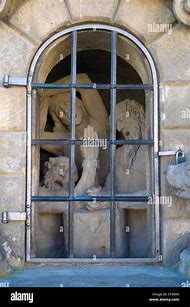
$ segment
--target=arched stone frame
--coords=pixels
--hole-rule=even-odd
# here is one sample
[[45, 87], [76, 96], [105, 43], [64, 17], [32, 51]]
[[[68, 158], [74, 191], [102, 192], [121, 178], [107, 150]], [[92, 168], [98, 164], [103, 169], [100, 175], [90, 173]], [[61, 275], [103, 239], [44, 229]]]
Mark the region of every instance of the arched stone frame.
[[[45, 82], [45, 75], [43, 65], [45, 62], [39, 60], [42, 54], [44, 60], [44, 50], [45, 52], [45, 59], [49, 52], [51, 53], [52, 49], [60, 45], [56, 43], [61, 39], [67, 39], [67, 34], [77, 30], [94, 29], [113, 31], [130, 41], [138, 47], [144, 55], [149, 65], [152, 76], [153, 89], [154, 119], [153, 117], [154, 125], [153, 133], [154, 137], [154, 188], [155, 196], [159, 196], [159, 190], [158, 157], [157, 152], [158, 154], [158, 85], [156, 69], [152, 58], [149, 52], [139, 40], [133, 35], [126, 31], [110, 26], [103, 25], [99, 24], [94, 24], [90, 25], [81, 25], [66, 29], [54, 35], [47, 40], [40, 48], [35, 55], [30, 67], [28, 75], [27, 95], [28, 107], [28, 129], [27, 133], [28, 137], [27, 164], [27, 209], [28, 223], [30, 223], [31, 205], [31, 190], [30, 188], [32, 183], [31, 180], [31, 149], [32, 115], [31, 111], [32, 99], [31, 93], [32, 91], [32, 83], [37, 71], [38, 77], [37, 76], [38, 82]], [[158, 256], [160, 252], [159, 241], [160, 236], [159, 231], [159, 205], [156, 201], [155, 206], [155, 238], [156, 258], [153, 260], [160, 260]], [[27, 260], [30, 261], [30, 241], [31, 237], [30, 228], [27, 228]], [[136, 64], [136, 67], [144, 83], [149, 82], [148, 77], [147, 79], [148, 74], [143, 74], [144, 70], [143, 71], [144, 65], [143, 63], [139, 70]], [[50, 67], [56, 65], [52, 58], [49, 67], [45, 66], [46, 67], [46, 71], [50, 70]], [[135, 67], [135, 57], [130, 59]], [[47, 49], [50, 45], [50, 50]], [[141, 57], [139, 56], [137, 51], [137, 56]], [[145, 64], [146, 70], [147, 68]]]

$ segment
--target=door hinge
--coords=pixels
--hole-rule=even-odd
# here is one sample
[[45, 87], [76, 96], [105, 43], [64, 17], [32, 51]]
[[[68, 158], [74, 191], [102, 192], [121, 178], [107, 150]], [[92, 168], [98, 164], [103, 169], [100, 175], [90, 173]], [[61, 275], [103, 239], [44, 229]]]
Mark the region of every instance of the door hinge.
[[3, 81], [3, 86], [7, 88], [11, 86], [26, 86], [27, 84], [27, 77], [19, 76], [11, 76], [6, 74], [5, 76], [4, 74]]
[[26, 221], [26, 212], [9, 212], [5, 211], [3, 212], [2, 213], [2, 217], [1, 222], [5, 224], [11, 221]]

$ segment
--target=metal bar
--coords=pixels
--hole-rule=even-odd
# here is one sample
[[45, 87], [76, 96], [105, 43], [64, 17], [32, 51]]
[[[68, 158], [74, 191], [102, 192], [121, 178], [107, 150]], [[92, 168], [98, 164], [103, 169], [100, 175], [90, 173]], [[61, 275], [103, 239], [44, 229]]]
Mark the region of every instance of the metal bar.
[[[65, 144], [76, 144], [81, 145], [83, 142], [83, 140], [77, 140], [79, 139], [74, 140], [64, 139], [33, 139], [32, 141], [32, 145], [50, 144], [64, 145]], [[134, 145], [153, 145], [154, 143], [154, 141], [152, 140], [138, 140], [140, 139], [134, 140], [128, 140], [124, 139], [116, 140], [111, 140], [107, 139], [107, 142], [111, 144], [117, 144]], [[92, 146], [94, 146], [93, 144]]]
[[[73, 31], [71, 37], [72, 38], [71, 45], [71, 82], [72, 84], [76, 83], [76, 77], [77, 55], [77, 31]], [[70, 140], [74, 140], [75, 138], [75, 112], [76, 92], [76, 88], [72, 87], [70, 91], [71, 96], [70, 103]], [[71, 197], [74, 193], [74, 174], [75, 152], [75, 146], [74, 144], [70, 144], [69, 166], [69, 196]], [[69, 253], [69, 255], [72, 259], [73, 255], [73, 228], [74, 212], [73, 203], [69, 201], [69, 222], [68, 220], [69, 226], [68, 237], [69, 249], [68, 247]]]
[[[115, 165], [116, 145], [112, 143], [110, 145], [110, 183], [111, 197], [112, 199], [110, 203], [110, 255], [113, 259], [115, 256], [115, 201], [114, 203], [115, 195]], [[115, 118], [116, 108], [116, 88], [112, 88], [111, 90], [110, 88], [110, 136], [111, 140], [115, 140], [116, 138], [116, 122]], [[116, 84], [116, 79], [117, 59], [117, 34], [114, 30], [111, 33], [111, 84]]]
[[27, 78], [22, 76], [11, 76], [6, 74], [5, 76], [4, 74], [3, 81], [3, 86], [7, 88], [11, 86], [26, 86], [27, 84]]
[[95, 84], [97, 83], [89, 84], [67, 84], [49, 83], [33, 83], [32, 86], [32, 88], [49, 89], [68, 89], [73, 88], [78, 89], [95, 89], [93, 88], [100, 89], [111, 89], [130, 90], [136, 90], [153, 89], [153, 85], [151, 84]]
[[32, 201], [35, 202], [45, 202], [43, 201], [52, 202], [65, 202], [70, 201], [68, 202], [77, 201], [92, 201], [92, 203], [95, 197], [96, 199], [96, 201], [113, 201], [128, 202], [126, 201], [133, 202], [148, 202], [148, 201], [150, 198], [150, 196], [133, 196], [127, 195], [103, 196], [88, 196], [85, 195], [81, 196], [32, 196]]
[[30, 73], [28, 74], [27, 99], [27, 107], [26, 105], [27, 111], [27, 120], [26, 124], [27, 128], [27, 136], [26, 147], [27, 145], [26, 152], [27, 167], [26, 171], [27, 179], [26, 201], [26, 213], [27, 217], [26, 226], [26, 259], [27, 261], [30, 257], [31, 249], [31, 210], [32, 201], [31, 203], [32, 187], [32, 147], [31, 143], [32, 135], [32, 101], [31, 90], [32, 74]]
[[[160, 190], [160, 185], [159, 179], [160, 181], [159, 174], [159, 156], [155, 156], [157, 155], [155, 154], [159, 152], [159, 123], [158, 116], [159, 112], [158, 97], [158, 86], [157, 73], [154, 64], [153, 60], [150, 56], [149, 61], [151, 66], [152, 64], [151, 70], [154, 88], [153, 91], [153, 111], [154, 111], [153, 115], [154, 125], [153, 129], [154, 135], [154, 175], [154, 193], [155, 197], [159, 200]], [[154, 205], [154, 209], [155, 229], [154, 233], [155, 235], [155, 256], [159, 258], [160, 252], [160, 204], [158, 200]]]
[[101, 264], [108, 264], [108, 265], [112, 264], [116, 265], [133, 263], [136, 264], [155, 263], [156, 263], [160, 262], [159, 258], [117, 258], [113, 259], [109, 258], [99, 258], [97, 257], [95, 261], [93, 258], [71, 258], [73, 259], [65, 258], [39, 258], [31, 257], [28, 261], [32, 263], [55, 263], [80, 264], [85, 264], [83, 263], [90, 264], [94, 264], [92, 265]]
[[167, 156], [176, 155], [176, 151], [159, 151], [158, 154], [158, 156]]

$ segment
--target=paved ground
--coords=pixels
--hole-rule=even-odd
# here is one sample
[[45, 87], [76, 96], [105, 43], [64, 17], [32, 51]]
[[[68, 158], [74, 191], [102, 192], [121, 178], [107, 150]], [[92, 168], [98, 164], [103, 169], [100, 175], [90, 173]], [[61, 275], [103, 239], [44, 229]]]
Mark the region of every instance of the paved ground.
[[9, 283], [9, 287], [181, 287], [183, 282], [185, 282], [190, 285], [190, 277], [179, 275], [176, 269], [170, 268], [166, 268], [156, 265], [147, 265], [141, 266], [137, 265], [121, 266], [96, 266], [92, 265], [79, 267], [47, 266], [36, 265], [28, 267], [24, 270], [11, 273], [9, 276], [4, 277], [0, 277], [0, 286], [6, 285], [3, 283]]

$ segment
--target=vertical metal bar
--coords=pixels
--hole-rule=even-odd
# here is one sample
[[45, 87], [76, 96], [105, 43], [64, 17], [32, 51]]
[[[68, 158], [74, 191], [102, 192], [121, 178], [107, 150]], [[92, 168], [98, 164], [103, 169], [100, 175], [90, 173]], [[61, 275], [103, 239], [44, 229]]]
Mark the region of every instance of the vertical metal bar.
[[[73, 31], [71, 37], [71, 84], [77, 83], [76, 82], [76, 78], [77, 56], [77, 31]], [[76, 92], [76, 88], [72, 87], [70, 91], [71, 98], [70, 99], [70, 140], [74, 140], [75, 138], [75, 114]], [[69, 223], [68, 232], [68, 243], [69, 257], [72, 258], [73, 256], [73, 225], [74, 213], [73, 202], [69, 202], [68, 207], [69, 211], [68, 218], [68, 225]], [[75, 152], [75, 146], [74, 144], [70, 144], [69, 166], [69, 196], [72, 196], [74, 193], [74, 174]]]
[[158, 86], [157, 75], [155, 70], [153, 70], [153, 83], [154, 89], [153, 93], [154, 107], [154, 185], [156, 200], [157, 200], [155, 204], [154, 203], [155, 215], [155, 240], [156, 256], [159, 256], [160, 252], [160, 218], [159, 214], [160, 208], [159, 198], [160, 194], [159, 187], [159, 158], [157, 154], [159, 150], [159, 139], [158, 128], [159, 130], [158, 123], [158, 114], [159, 110], [158, 101]]
[[[116, 137], [116, 122], [115, 118], [116, 106], [116, 89], [114, 88], [110, 90], [110, 139], [115, 141]], [[111, 84], [116, 84], [116, 78], [117, 58], [117, 35], [115, 31], [112, 31], [111, 34]], [[111, 200], [110, 207], [110, 255], [111, 257], [115, 257], [115, 202]], [[110, 144], [110, 179], [111, 197], [115, 197], [115, 163], [116, 145], [114, 144]]]
[[32, 147], [31, 143], [32, 135], [32, 97], [31, 86], [32, 74], [29, 73], [27, 91], [27, 137], [26, 144], [27, 148], [26, 152], [27, 158], [27, 168], [26, 166], [27, 172], [27, 177], [26, 208], [26, 216], [27, 214], [26, 223], [26, 261], [30, 261], [31, 251], [31, 204], [32, 184]]

